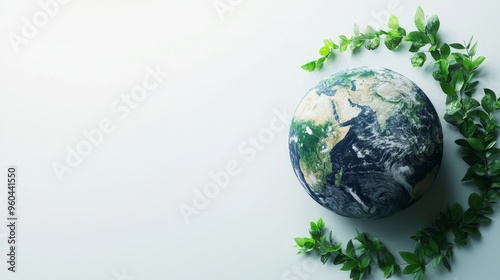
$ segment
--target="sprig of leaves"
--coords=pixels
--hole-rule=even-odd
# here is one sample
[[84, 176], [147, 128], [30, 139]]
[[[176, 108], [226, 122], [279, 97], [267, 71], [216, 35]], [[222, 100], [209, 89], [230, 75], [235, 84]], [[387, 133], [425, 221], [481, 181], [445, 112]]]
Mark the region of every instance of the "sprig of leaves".
[[376, 238], [371, 239], [367, 234], [358, 232], [354, 240], [349, 240], [345, 249], [342, 249], [342, 244], [334, 242], [331, 230], [328, 239], [325, 234], [324, 223], [321, 217], [317, 222], [311, 222], [309, 231], [310, 237], [295, 238], [296, 246], [298, 250], [298, 254], [307, 253], [314, 251], [320, 256], [320, 260], [324, 264], [331, 259], [333, 264], [338, 265], [342, 265], [341, 270], [346, 271], [350, 271], [350, 278], [357, 280], [363, 279], [365, 275], [370, 275], [374, 262], [383, 271], [386, 278], [391, 276], [395, 272], [400, 274], [400, 267], [396, 262], [395, 258], [380, 241]]
[[372, 265], [376, 261], [386, 279], [394, 273], [411, 274], [415, 280], [423, 279], [427, 266], [431, 265], [435, 268], [441, 265], [450, 270], [454, 247], [467, 245], [469, 236], [479, 234], [479, 224], [491, 222], [489, 215], [493, 214], [492, 205], [500, 200], [500, 149], [496, 147], [499, 125], [495, 115], [500, 108], [500, 100], [492, 90], [485, 88], [480, 99], [475, 98], [476, 89], [479, 82], [474, 79], [481, 64], [485, 61], [485, 57], [476, 55], [478, 44], [472, 37], [466, 43], [440, 43], [438, 33], [441, 24], [437, 15], [426, 17], [421, 7], [416, 10], [414, 21], [417, 30], [408, 33], [399, 24], [398, 17], [390, 16], [388, 23], [388, 30], [376, 30], [368, 26], [363, 34], [355, 24], [354, 35], [350, 37], [343, 35], [339, 36], [339, 45], [330, 40], [325, 40], [320, 52], [321, 57], [302, 66], [306, 71], [322, 70], [326, 60], [334, 57], [336, 51], [344, 52], [348, 49], [353, 51], [364, 47], [369, 50], [378, 48], [382, 39], [388, 50], [395, 50], [403, 43], [410, 43], [409, 52], [414, 53], [410, 60], [413, 67], [421, 67], [426, 63], [429, 53], [433, 60], [436, 70], [431, 74], [447, 96], [444, 120], [456, 127], [463, 137], [454, 142], [461, 147], [462, 158], [469, 167], [462, 181], [472, 181], [479, 191], [469, 194], [467, 210], [457, 202], [437, 215], [431, 226], [419, 230], [410, 238], [416, 241], [413, 252], [398, 252], [405, 266], [402, 272], [394, 257], [377, 238], [370, 239], [368, 234], [358, 232], [354, 240], [349, 240], [344, 252], [339, 244], [333, 243], [331, 231], [328, 240], [323, 231], [325, 225], [322, 219], [315, 223], [311, 221], [310, 238], [301, 238], [295, 239], [300, 254], [315, 251], [321, 256], [321, 262], [326, 263], [333, 255], [333, 265], [343, 264], [341, 270], [351, 271], [350, 279], [361, 279], [370, 274]]

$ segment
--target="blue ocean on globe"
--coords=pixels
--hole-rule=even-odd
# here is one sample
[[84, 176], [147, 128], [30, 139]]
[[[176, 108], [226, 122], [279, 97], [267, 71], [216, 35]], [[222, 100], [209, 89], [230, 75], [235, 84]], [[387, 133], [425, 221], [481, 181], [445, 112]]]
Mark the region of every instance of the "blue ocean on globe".
[[321, 205], [340, 215], [354, 218], [373, 219], [386, 217], [415, 203], [433, 183], [441, 163], [443, 151], [442, 129], [439, 118], [431, 102], [419, 87], [406, 77], [389, 69], [369, 67], [358, 67], [338, 72], [322, 80], [306, 94], [297, 108], [291, 123], [289, 138], [289, 149], [291, 161], [295, 174], [308, 194]]

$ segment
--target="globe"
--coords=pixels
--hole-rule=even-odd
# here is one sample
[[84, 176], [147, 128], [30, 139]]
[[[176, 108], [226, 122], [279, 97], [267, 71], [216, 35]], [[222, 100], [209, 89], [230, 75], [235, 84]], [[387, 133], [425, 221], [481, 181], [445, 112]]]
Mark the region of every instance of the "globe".
[[340, 215], [354, 218], [369, 219], [384, 218], [417, 202], [433, 182], [441, 164], [443, 150], [442, 131], [440, 120], [430, 100], [418, 86], [406, 77], [389, 69], [369, 67], [358, 67], [338, 72], [322, 80], [306, 94], [296, 109], [291, 123], [289, 135], [289, 153], [294, 172], [307, 193], [321, 205]]

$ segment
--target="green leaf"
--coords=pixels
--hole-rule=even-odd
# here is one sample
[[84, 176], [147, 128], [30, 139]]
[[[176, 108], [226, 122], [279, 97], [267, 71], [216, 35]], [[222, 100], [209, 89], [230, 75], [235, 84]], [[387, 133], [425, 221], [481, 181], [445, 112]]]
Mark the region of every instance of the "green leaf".
[[477, 110], [479, 111], [476, 111], [477, 116], [482, 120], [484, 121], [488, 121], [489, 119], [489, 118], [488, 114], [483, 111]]
[[458, 139], [454, 141], [457, 145], [464, 147], [470, 147], [470, 146], [467, 140], [463, 139]]
[[441, 59], [436, 62], [437, 63], [439, 64], [439, 69], [445, 78], [446, 77], [447, 77], [449, 73], [449, 66], [446, 60], [445, 59]]
[[431, 249], [434, 253], [439, 253], [439, 249], [438, 245], [435, 240], [431, 238], [429, 244], [429, 245]]
[[477, 151], [481, 152], [485, 150], [485, 148], [482, 142], [479, 138], [468, 138], [467, 140], [472, 148]]
[[307, 238], [296, 238], [294, 239], [297, 245], [298, 246], [303, 248], [300, 248], [305, 250], [302, 252], [308, 252], [314, 249], [316, 243], [314, 239], [313, 238], [309, 238], [305, 237]]
[[377, 35], [377, 33], [375, 29], [369, 25], [366, 28], [365, 32], [365, 36], [369, 39], [375, 38]]
[[326, 45], [322, 47], [319, 50], [319, 54], [324, 57], [330, 54], [331, 50], [330, 52], [330, 47]]
[[426, 54], [422, 52], [417, 52], [411, 59], [412, 66], [415, 67], [421, 67], [425, 62], [427, 58]]
[[436, 61], [441, 59], [441, 55], [439, 51], [435, 50], [434, 51], [430, 51], [431, 55]]
[[425, 31], [430, 34], [436, 34], [438, 31], [440, 26], [440, 22], [438, 16], [434, 15], [428, 18], [426, 26], [425, 28]]
[[316, 68], [318, 71], [322, 69], [324, 64], [324, 62], [326, 58], [327, 57], [321, 57], [321, 59], [320, 57], [316, 63]]
[[380, 38], [377, 36], [371, 39], [367, 39], [365, 42], [365, 48], [369, 50], [373, 50], [378, 48], [380, 44]]
[[450, 220], [455, 223], [459, 221], [462, 217], [463, 213], [463, 209], [461, 205], [457, 203], [454, 203], [449, 209], [450, 216]]
[[476, 131], [476, 127], [472, 119], [471, 118], [467, 118], [460, 124], [459, 129], [460, 133], [465, 137], [468, 138], [473, 136]]
[[455, 91], [457, 92], [461, 92], [465, 82], [464, 76], [462, 72], [460, 71], [454, 74], [452, 79], [454, 86]]
[[482, 201], [483, 201], [481, 196], [480, 195], [476, 193], [472, 193], [469, 197], [468, 199], [468, 203], [471, 208], [476, 210], [480, 209], [481, 205], [482, 205]]
[[440, 264], [442, 259], [442, 255], [438, 255], [434, 257], [432, 261], [432, 265], [434, 269], [435, 268]]
[[399, 21], [397, 17], [393, 15], [392, 14], [389, 18], [388, 23], [388, 27], [393, 29], [397, 29], [401, 26], [399, 26]]
[[400, 45], [402, 41], [402, 37], [396, 37], [391, 35], [387, 35], [384, 41], [385, 46], [390, 50], [395, 50]]
[[463, 106], [466, 111], [469, 112], [474, 109], [481, 105], [480, 104], [476, 99], [465, 97], [467, 98], [463, 98], [462, 101]]
[[424, 278], [424, 273], [425, 267], [421, 267], [421, 270], [417, 271], [414, 275], [414, 280], [423, 280]]
[[421, 266], [418, 264], [411, 264], [407, 266], [406, 266], [403, 271], [402, 274], [412, 274], [420, 270], [421, 270]]
[[424, 31], [425, 31], [426, 22], [425, 21], [425, 16], [424, 12], [421, 7], [418, 7], [418, 8], [415, 15], [414, 22], [417, 29], [423, 32]]
[[461, 45], [463, 44], [457, 43], [454, 43], [450, 44], [450, 47], [456, 49], [461, 50], [465, 49], [465, 46]]
[[441, 57], [445, 59], [449, 57], [451, 52], [450, 48], [448, 44], [444, 43], [441, 47], [440, 49]]
[[484, 109], [486, 112], [490, 113], [494, 111], [497, 108], [496, 103], [496, 96], [494, 92], [492, 90], [485, 88], [484, 91], [485, 94], [481, 100], [481, 105]]
[[353, 245], [352, 240], [350, 240], [347, 245], [345, 254], [349, 257], [354, 258], [355, 256], [355, 250]]
[[494, 159], [488, 166], [488, 175], [492, 177], [500, 175], [500, 159]]
[[[442, 82], [440, 84], [442, 91], [448, 95], [452, 96], [456, 96], [456, 92], [454, 88], [454, 87], [447, 83]], [[460, 105], [459, 109], [461, 107]]]
[[371, 261], [371, 257], [369, 253], [367, 252], [366, 252], [360, 256], [359, 261], [359, 267], [360, 269], [364, 269], [368, 267], [370, 265]]
[[444, 257], [442, 259], [443, 264], [448, 271], [452, 270], [451, 269], [451, 267], [449, 263], [448, 258]]
[[471, 57], [475, 55], [476, 53], [477, 48], [478, 44], [477, 41], [469, 51], [468, 54], [469, 52], [469, 56], [471, 56]]
[[479, 67], [484, 61], [486, 58], [483, 56], [481, 56], [477, 58], [472, 62], [472, 66], [474, 69]]
[[429, 43], [430, 43], [430, 40], [425, 33], [418, 31], [412, 31], [414, 32], [410, 32], [405, 38], [405, 41], [412, 42], [415, 44], [419, 45], [420, 47], [424, 46]]
[[334, 43], [333, 42], [333, 41], [329, 39], [327, 39], [323, 40], [324, 43], [327, 47], [335, 49], [336, 44]]
[[338, 265], [344, 263], [350, 259], [345, 255], [343, 254], [338, 254], [333, 261], [334, 266], [335, 265]]
[[489, 143], [485, 148], [485, 150], [488, 150], [492, 148], [496, 145], [497, 141], [493, 141]]
[[318, 229], [319, 230], [321, 231], [325, 226], [325, 224], [322, 218], [319, 218], [319, 219], [316, 224]]
[[356, 24], [354, 24], [354, 26], [353, 31], [355, 36], [361, 35], [360, 34], [360, 30], [358, 25]]
[[341, 269], [340, 270], [344, 271], [348, 271], [352, 270], [356, 268], [358, 268], [358, 262], [354, 260], [350, 260], [346, 262], [345, 262]]
[[390, 265], [388, 266], [387, 266], [383, 268], [384, 274], [384, 278], [386, 279], [390, 278], [390, 277], [394, 271], [394, 266]]
[[420, 264], [420, 263], [417, 256], [414, 253], [402, 251], [403, 252], [399, 252], [400, 256], [409, 264]]
[[316, 61], [313, 61], [309, 62], [301, 66], [301, 68], [310, 72], [314, 71], [316, 68]]

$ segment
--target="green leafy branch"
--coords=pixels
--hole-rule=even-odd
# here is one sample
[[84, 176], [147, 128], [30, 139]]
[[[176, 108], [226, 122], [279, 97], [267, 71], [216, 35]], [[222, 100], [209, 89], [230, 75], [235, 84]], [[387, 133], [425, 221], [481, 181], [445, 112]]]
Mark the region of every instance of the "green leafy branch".
[[478, 68], [486, 58], [482, 56], [476, 57], [477, 43], [471, 38], [468, 42], [447, 44], [440, 43], [438, 34], [440, 23], [438, 15], [427, 17], [419, 6], [414, 20], [417, 30], [408, 33], [400, 25], [397, 17], [391, 16], [387, 25], [389, 30], [376, 30], [369, 26], [361, 33], [358, 26], [354, 26], [354, 35], [350, 37], [343, 35], [339, 36], [339, 43], [335, 44], [332, 40], [325, 40], [319, 52], [321, 57], [317, 60], [304, 64], [302, 68], [309, 71], [321, 70], [327, 60], [333, 58], [336, 52], [354, 51], [364, 46], [368, 50], [379, 48], [381, 40], [389, 50], [394, 50], [404, 43], [410, 43], [409, 52], [414, 53], [410, 60], [413, 67], [420, 67], [424, 65], [429, 55], [434, 60], [435, 70], [432, 75], [447, 96], [444, 120], [456, 127], [463, 137], [454, 142], [461, 147], [462, 158], [469, 167], [462, 181], [471, 181], [477, 188], [477, 192], [473, 192], [468, 199], [468, 208], [464, 210], [458, 202], [450, 206], [446, 210], [438, 214], [431, 226], [420, 229], [411, 239], [415, 240], [414, 252], [399, 252], [405, 267], [401, 270], [394, 257], [377, 238], [370, 239], [368, 234], [358, 232], [354, 240], [349, 240], [344, 251], [341, 245], [333, 242], [331, 232], [328, 240], [324, 232], [324, 223], [322, 219], [317, 222], [311, 222], [310, 237], [295, 239], [299, 253], [317, 252], [324, 264], [331, 258], [334, 265], [343, 264], [341, 270], [351, 271], [350, 279], [362, 279], [371, 273], [372, 265], [375, 261], [388, 279], [393, 273], [412, 274], [415, 280], [423, 279], [428, 264], [435, 268], [441, 265], [450, 270], [454, 247], [467, 245], [469, 236], [480, 234], [479, 224], [491, 222], [489, 215], [493, 214], [492, 205], [497, 203], [500, 198], [500, 149], [496, 147], [499, 125], [494, 115], [500, 108], [500, 100], [491, 89], [483, 89], [484, 94], [479, 100], [474, 97], [478, 83], [474, 78], [478, 72]]

